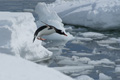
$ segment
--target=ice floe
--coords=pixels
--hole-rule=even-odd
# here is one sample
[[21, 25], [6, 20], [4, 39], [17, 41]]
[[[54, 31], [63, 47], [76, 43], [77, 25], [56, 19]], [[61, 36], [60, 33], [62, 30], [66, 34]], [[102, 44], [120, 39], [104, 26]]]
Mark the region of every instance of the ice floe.
[[81, 33], [82, 36], [86, 38], [99, 39], [101, 39], [105, 37], [104, 34], [99, 33], [95, 32], [84, 32], [86, 33]]
[[96, 66], [104, 64], [109, 65], [114, 65], [116, 64], [108, 59], [102, 59], [100, 60], [92, 60], [88, 62], [88, 64], [95, 65]]
[[[73, 56], [71, 58], [67, 57], [60, 56], [56, 56], [56, 60], [58, 65], [63, 66], [67, 66], [65, 65], [72, 66], [77, 66], [81, 65], [79, 66], [83, 65], [88, 64], [89, 61], [90, 63], [91, 59], [87, 57], [83, 57]], [[88, 56], [88, 55], [87, 54], [87, 56]]]
[[100, 47], [101, 46], [102, 46], [107, 48], [111, 50], [120, 50], [120, 48], [119, 47], [111, 46], [113, 44], [119, 44], [120, 43], [120, 39], [118, 38], [108, 38], [108, 39], [97, 41], [96, 41]]
[[110, 0], [112, 1], [106, 0], [78, 0], [66, 1], [64, 0], [60, 1], [62, 0], [58, 0], [52, 4], [52, 7], [50, 4], [50, 7], [54, 9], [59, 15], [62, 19], [64, 23], [77, 25], [81, 25], [89, 27], [95, 29], [99, 30], [114, 29], [120, 29], [120, 22], [119, 24], [120, 20], [120, 3], [119, 5], [120, 1], [118, 0]]
[[72, 74], [79, 72], [83, 72], [87, 70], [87, 71], [93, 69], [94, 67], [95, 66], [87, 65], [83, 65], [79, 66], [70, 66], [58, 67], [53, 68], [57, 70], [58, 70], [66, 74], [71, 74], [74, 73]]
[[83, 75], [79, 76], [76, 78], [74, 79], [79, 80], [94, 80], [94, 79], [86, 75]]
[[112, 77], [108, 76], [103, 73], [100, 73], [99, 76], [99, 80], [112, 80]]
[[120, 65], [117, 65], [115, 69], [115, 71], [116, 73], [120, 73]]
[[89, 37], [78, 37], [75, 39], [79, 40], [84, 41], [92, 41], [93, 39]]
[[80, 40], [76, 39], [74, 40], [70, 43], [77, 44], [86, 44]]
[[107, 38], [109, 39], [97, 41], [98, 44], [104, 44], [102, 45], [107, 44], [112, 44], [119, 43], [119, 40], [115, 38]]

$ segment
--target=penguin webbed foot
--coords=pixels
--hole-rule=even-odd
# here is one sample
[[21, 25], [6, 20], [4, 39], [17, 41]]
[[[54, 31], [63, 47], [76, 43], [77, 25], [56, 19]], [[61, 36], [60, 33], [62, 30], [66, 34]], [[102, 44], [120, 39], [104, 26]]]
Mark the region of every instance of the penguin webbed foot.
[[36, 38], [39, 40], [45, 40], [47, 39], [40, 38]]

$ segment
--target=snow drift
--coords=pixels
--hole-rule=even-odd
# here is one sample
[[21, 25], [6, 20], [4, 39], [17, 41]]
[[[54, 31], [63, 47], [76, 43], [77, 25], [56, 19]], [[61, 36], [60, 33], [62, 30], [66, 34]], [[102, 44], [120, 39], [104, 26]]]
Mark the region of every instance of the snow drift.
[[[36, 23], [38, 27], [43, 26], [41, 25], [46, 25], [40, 21], [42, 21], [50, 25], [54, 26], [59, 29], [63, 30], [65, 33], [65, 29], [61, 19], [54, 10], [48, 8], [47, 4], [43, 3], [39, 2], [41, 3], [38, 3], [35, 9], [35, 12], [38, 14], [39, 18], [39, 19]], [[68, 36], [67, 37], [65, 36], [54, 33], [54, 34], [49, 35], [46, 37], [47, 39], [58, 40], [68, 40], [73, 39], [73, 36], [71, 34], [67, 33]]]
[[71, 1], [67, 0], [67, 1], [64, 0], [60, 1], [62, 0], [58, 0], [54, 3], [49, 5], [49, 7], [55, 10], [59, 15], [62, 19], [64, 23], [76, 25], [80, 25], [89, 27], [95, 29], [99, 30], [116, 29], [120, 28], [120, 0], [69, 0]]
[[1, 43], [0, 44], [0, 52], [13, 55], [22, 57], [26, 59], [33, 60], [42, 59], [40, 58], [50, 57], [52, 54], [52, 52], [51, 52], [46, 49], [41, 45], [41, 41], [36, 40], [34, 43], [32, 42], [34, 33], [37, 28], [37, 27], [34, 21], [35, 20], [32, 14], [31, 13], [27, 13], [23, 12], [25, 13], [20, 12], [22, 13], [14, 12], [0, 12], [0, 34], [1, 32], [0, 39]]
[[73, 79], [67, 76], [66, 76], [63, 74], [53, 69], [49, 68], [45, 66], [38, 65], [29, 61], [19, 58], [18, 58], [11, 56], [10, 56], [3, 54], [0, 53], [0, 80], [73, 80]]

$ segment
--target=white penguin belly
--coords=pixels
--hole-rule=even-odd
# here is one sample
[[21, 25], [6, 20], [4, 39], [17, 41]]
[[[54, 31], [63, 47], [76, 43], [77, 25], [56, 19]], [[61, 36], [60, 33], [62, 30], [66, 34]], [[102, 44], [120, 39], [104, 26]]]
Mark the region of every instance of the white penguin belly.
[[55, 31], [54, 29], [50, 29], [46, 28], [44, 29], [38, 33], [38, 37], [40, 37], [45, 35], [49, 35], [56, 32]]

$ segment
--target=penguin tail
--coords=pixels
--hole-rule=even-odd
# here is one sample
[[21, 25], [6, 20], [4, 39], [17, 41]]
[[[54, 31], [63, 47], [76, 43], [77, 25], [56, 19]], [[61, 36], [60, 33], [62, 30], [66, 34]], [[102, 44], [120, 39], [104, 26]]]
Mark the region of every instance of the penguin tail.
[[36, 37], [34, 35], [33, 42], [34, 43]]

